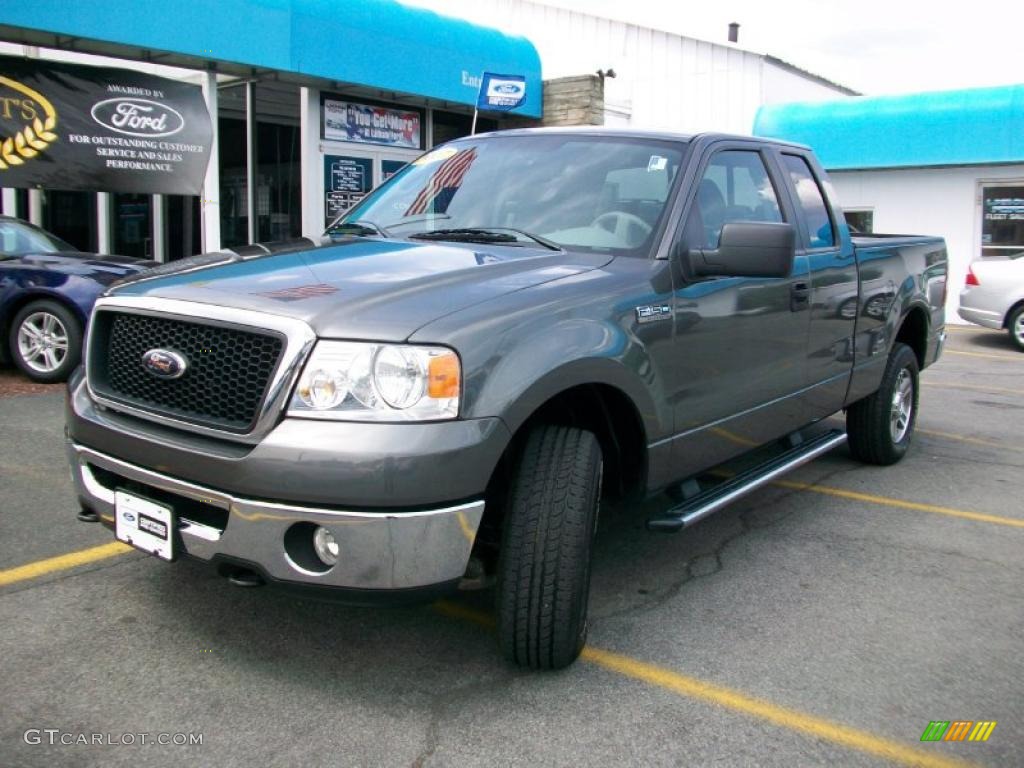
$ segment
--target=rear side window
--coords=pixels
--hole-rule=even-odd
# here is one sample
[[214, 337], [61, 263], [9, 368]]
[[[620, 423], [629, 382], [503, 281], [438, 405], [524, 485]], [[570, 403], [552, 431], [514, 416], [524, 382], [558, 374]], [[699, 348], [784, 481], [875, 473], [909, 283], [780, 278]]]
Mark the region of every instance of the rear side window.
[[831, 218], [820, 187], [814, 176], [806, 159], [798, 155], [783, 154], [783, 162], [798, 196], [798, 203], [802, 210], [808, 230], [811, 249], [831, 247], [835, 245], [835, 236]]
[[745, 150], [724, 150], [712, 157], [698, 186], [697, 198], [691, 212], [687, 230], [702, 233], [694, 238], [705, 248], [714, 249], [718, 247], [722, 227], [726, 223], [743, 221], [766, 222], [781, 222], [783, 219], [775, 191], [761, 156], [758, 152]]

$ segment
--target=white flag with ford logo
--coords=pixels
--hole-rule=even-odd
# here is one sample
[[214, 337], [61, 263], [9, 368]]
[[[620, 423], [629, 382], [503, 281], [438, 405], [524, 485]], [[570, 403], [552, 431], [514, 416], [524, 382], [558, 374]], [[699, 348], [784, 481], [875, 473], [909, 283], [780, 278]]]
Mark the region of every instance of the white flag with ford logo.
[[525, 77], [517, 75], [504, 75], [485, 72], [482, 76], [477, 105], [479, 110], [492, 111], [508, 111], [516, 108], [523, 103], [526, 93], [526, 82]]

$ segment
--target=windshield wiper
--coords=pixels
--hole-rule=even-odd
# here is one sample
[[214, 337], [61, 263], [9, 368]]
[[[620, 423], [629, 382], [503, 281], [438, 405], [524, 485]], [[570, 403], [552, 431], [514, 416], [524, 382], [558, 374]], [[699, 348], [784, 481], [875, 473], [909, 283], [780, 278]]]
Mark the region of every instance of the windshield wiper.
[[348, 221], [335, 224], [327, 228], [326, 234], [330, 235], [337, 234], [347, 234], [358, 235], [375, 234], [384, 237], [390, 237], [388, 231], [379, 225], [369, 220], [360, 220]]
[[447, 240], [456, 241], [490, 243], [511, 244], [520, 242], [516, 236], [520, 235], [533, 241], [548, 249], [561, 252], [561, 246], [541, 236], [521, 230], [507, 227], [468, 227], [464, 228], [440, 229], [410, 235], [409, 239]]

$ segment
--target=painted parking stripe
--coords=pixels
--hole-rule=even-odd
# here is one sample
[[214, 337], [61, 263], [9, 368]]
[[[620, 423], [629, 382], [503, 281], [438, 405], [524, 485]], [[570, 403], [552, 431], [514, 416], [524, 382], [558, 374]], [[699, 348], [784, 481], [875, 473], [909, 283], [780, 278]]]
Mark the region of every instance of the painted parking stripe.
[[739, 691], [684, 675], [677, 672], [620, 654], [588, 646], [582, 651], [582, 659], [608, 670], [676, 693], [761, 719], [775, 725], [897, 763], [928, 768], [963, 768], [972, 764], [911, 747], [890, 739], [747, 695]]
[[965, 384], [955, 384], [931, 381], [933, 380], [927, 377], [922, 378], [922, 385], [927, 388], [934, 389], [961, 390], [989, 394], [1024, 395], [1024, 389], [1003, 388], [987, 386], [980, 386]]
[[941, 506], [909, 501], [809, 483], [796, 481], [779, 480], [772, 482], [775, 486], [794, 490], [807, 491], [863, 502], [942, 515], [975, 521], [1020, 528], [1024, 528], [1024, 519], [1018, 519], [974, 512]]
[[948, 354], [975, 357], [989, 359], [1020, 362], [1024, 360], [1024, 356], [1016, 356], [995, 354], [972, 352], [950, 349], [948, 348], [943, 351], [943, 355]]
[[[581, 652], [581, 660], [626, 677], [667, 690], [679, 695], [713, 704], [729, 710], [758, 718], [778, 726], [898, 763], [929, 768], [964, 768], [972, 763], [950, 759], [863, 731], [759, 699], [729, 688], [695, 678], [624, 655], [587, 645]], [[473, 623], [488, 630], [495, 629], [495, 619], [490, 615], [450, 601], [441, 601], [433, 605], [440, 614]]]
[[1020, 452], [1024, 452], [1024, 447], [1012, 445], [987, 439], [947, 432], [922, 428], [918, 426], [915, 428], [917, 433], [929, 436], [941, 438], [976, 445], [995, 448], [1006, 451]]
[[132, 547], [117, 541], [106, 544], [30, 563], [10, 569], [0, 571], [0, 587], [36, 578], [53, 573], [96, 562], [133, 551]]

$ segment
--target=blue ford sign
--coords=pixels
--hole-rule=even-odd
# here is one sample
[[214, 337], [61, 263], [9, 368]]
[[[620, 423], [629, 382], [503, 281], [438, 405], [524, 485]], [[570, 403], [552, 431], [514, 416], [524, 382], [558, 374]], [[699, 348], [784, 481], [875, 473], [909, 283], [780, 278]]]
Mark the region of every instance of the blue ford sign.
[[477, 106], [479, 110], [492, 111], [507, 111], [519, 107], [524, 101], [526, 94], [526, 84], [525, 77], [517, 75], [503, 75], [491, 73], [483, 73], [478, 98]]

